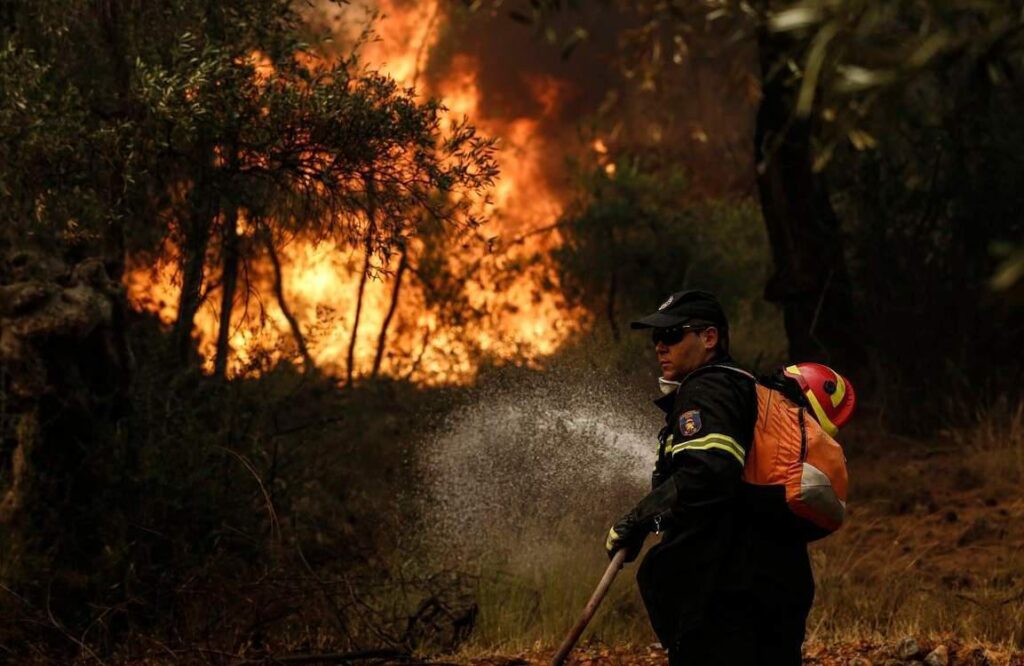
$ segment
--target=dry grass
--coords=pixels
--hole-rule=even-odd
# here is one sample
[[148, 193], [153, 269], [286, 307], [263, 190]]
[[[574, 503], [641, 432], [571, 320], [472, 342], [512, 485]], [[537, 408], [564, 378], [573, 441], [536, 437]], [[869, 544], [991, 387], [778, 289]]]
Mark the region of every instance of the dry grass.
[[982, 417], [974, 428], [951, 431], [920, 449], [920, 443], [886, 442], [887, 452], [851, 462], [853, 485], [849, 525], [836, 535], [811, 547], [819, 593], [809, 626], [810, 637], [825, 640], [846, 640], [905, 634], [952, 634], [961, 639], [1024, 646], [1024, 553], [1019, 548], [1024, 538], [1024, 405], [1011, 410], [1002, 405]]
[[1012, 408], [1004, 402], [997, 403], [993, 408], [979, 416], [977, 424], [974, 428], [949, 431], [948, 436], [954, 448], [969, 452], [968, 464], [989, 484], [997, 484], [1001, 481], [1006, 483], [1010, 489], [1018, 491], [1024, 482], [1024, 400]]
[[[582, 548], [576, 553], [563, 551], [550, 557], [519, 562], [514, 572], [508, 569], [481, 577], [478, 598], [482, 610], [479, 624], [467, 648], [480, 651], [519, 650], [541, 645], [557, 645], [575, 621], [606, 566], [608, 561], [599, 548]], [[621, 573], [587, 634], [590, 639], [613, 645], [656, 641], [646, 621], [641, 601], [632, 580], [634, 568], [630, 567]]]

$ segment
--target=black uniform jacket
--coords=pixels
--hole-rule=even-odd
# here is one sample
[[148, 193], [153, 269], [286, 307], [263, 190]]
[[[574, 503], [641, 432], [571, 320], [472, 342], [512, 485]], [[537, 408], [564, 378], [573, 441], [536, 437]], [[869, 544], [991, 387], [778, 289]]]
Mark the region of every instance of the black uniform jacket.
[[[712, 602], [726, 591], [749, 589], [750, 578], [741, 541], [743, 531], [739, 523], [741, 473], [747, 450], [751, 445], [758, 404], [753, 380], [728, 370], [704, 367], [691, 374], [676, 391], [655, 402], [666, 414], [666, 425], [661, 434], [653, 484], [675, 483], [678, 496], [660, 543], [651, 548], [639, 569], [638, 582], [653, 625], [663, 645], [668, 647], [690, 629], [699, 629], [710, 620]], [[728, 356], [715, 359], [715, 365], [733, 365]]]
[[[649, 550], [636, 577], [653, 626], [673, 664], [783, 665], [800, 663], [800, 650], [806, 618], [813, 599], [814, 583], [803, 537], [761, 514], [759, 507], [764, 498], [740, 480], [745, 458], [751, 446], [757, 414], [755, 381], [735, 371], [705, 367], [691, 374], [675, 392], [656, 401], [666, 414], [653, 483], [675, 483], [678, 495], [660, 542]], [[734, 365], [725, 355], [714, 360], [712, 365]]]

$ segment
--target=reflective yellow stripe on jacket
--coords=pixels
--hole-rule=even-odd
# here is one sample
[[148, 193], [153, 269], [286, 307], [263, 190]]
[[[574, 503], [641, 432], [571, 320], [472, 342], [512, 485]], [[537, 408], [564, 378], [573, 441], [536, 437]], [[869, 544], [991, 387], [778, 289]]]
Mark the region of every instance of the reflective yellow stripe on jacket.
[[745, 452], [741, 445], [733, 438], [719, 433], [712, 433], [703, 437], [678, 443], [671, 447], [671, 455], [686, 450], [694, 451], [715, 449], [723, 451], [733, 456], [742, 466], [745, 461]]

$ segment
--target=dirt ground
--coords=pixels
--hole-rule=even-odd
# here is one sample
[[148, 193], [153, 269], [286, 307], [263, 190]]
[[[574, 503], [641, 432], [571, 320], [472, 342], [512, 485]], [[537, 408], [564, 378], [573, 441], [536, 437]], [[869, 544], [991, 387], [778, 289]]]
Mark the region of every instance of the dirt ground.
[[[914, 654], [901, 653], [901, 648], [908, 649], [905, 638], [891, 644], [863, 642], [827, 646], [812, 644], [805, 645], [803, 663], [807, 666], [901, 666], [913, 664], [944, 663], [924, 661], [940, 646], [945, 647], [949, 665], [980, 666], [1024, 666], [1024, 651], [1001, 649], [989, 646], [963, 644], [956, 641], [920, 641]], [[590, 645], [577, 648], [566, 662], [567, 666], [607, 666], [620, 664], [630, 666], [662, 666], [668, 663], [666, 653], [656, 645], [640, 647], [611, 647]], [[554, 652], [549, 650], [515, 655], [497, 655], [456, 662], [467, 666], [547, 666]]]

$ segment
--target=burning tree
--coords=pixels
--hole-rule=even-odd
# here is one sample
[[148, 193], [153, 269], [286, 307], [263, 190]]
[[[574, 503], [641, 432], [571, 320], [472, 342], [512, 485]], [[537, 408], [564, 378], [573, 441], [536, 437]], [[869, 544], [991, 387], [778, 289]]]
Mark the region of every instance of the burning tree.
[[[447, 133], [442, 132], [442, 108], [434, 101], [421, 102], [391, 79], [362, 69], [354, 56], [333, 64], [318, 58], [299, 43], [268, 44], [256, 38], [203, 46], [187, 34], [169, 66], [159, 65], [141, 73], [141, 89], [154, 111], [148, 136], [167, 137], [155, 146], [160, 153], [185, 156], [176, 166], [181, 180], [171, 186], [187, 193], [167, 207], [171, 241], [179, 258], [182, 281], [174, 327], [178, 357], [183, 359], [190, 350], [193, 320], [203, 297], [204, 276], [211, 271], [219, 273], [220, 324], [217, 336], [215, 371], [224, 374], [240, 269], [249, 276], [259, 252], [264, 251], [272, 266], [279, 266], [276, 249], [293, 237], [361, 247], [364, 255], [352, 340], [354, 345], [366, 279], [430, 219], [455, 228], [476, 226], [473, 194], [481, 194], [496, 174], [489, 143], [464, 122], [452, 124]], [[307, 364], [311, 364], [301, 333], [284, 300], [279, 268], [274, 270], [274, 290]], [[202, 53], [207, 65], [196, 69], [193, 62]]]
[[[294, 238], [363, 250], [359, 291], [422, 231], [449, 233], [478, 224], [478, 206], [497, 173], [490, 142], [465, 121], [447, 123], [442, 106], [363, 66], [355, 56], [329, 60], [318, 54], [323, 34], [311, 33], [291, 1], [226, 2], [175, 0], [142, 4], [117, 0], [85, 4], [50, 1], [5, 3], [0, 52], [0, 205], [5, 219], [0, 235], [0, 271], [2, 340], [0, 517], [5, 525], [5, 579], [34, 586], [30, 570], [52, 565], [79, 594], [88, 580], [68, 573], [95, 570], [112, 547], [100, 528], [112, 519], [104, 514], [126, 501], [120, 485], [138, 462], [132, 433], [125, 426], [133, 364], [125, 342], [129, 317], [122, 281], [128, 265], [160, 255], [172, 257], [179, 285], [171, 357], [187, 366], [192, 363], [193, 320], [203, 301], [219, 290], [220, 310], [214, 370], [225, 374], [234, 314], [256, 276], [267, 274], [305, 362], [311, 364], [300, 329], [284, 298], [279, 253]], [[69, 42], [90, 50], [92, 59], [67, 52]], [[87, 585], [102, 585], [99, 573]]]
[[[258, 255], [265, 254], [264, 264], [274, 264], [275, 249], [293, 236], [365, 248], [364, 275], [386, 266], [388, 257], [431, 219], [451, 229], [476, 226], [479, 200], [497, 173], [491, 144], [464, 121], [443, 128], [443, 107], [433, 100], [421, 101], [387, 77], [365, 69], [354, 55], [331, 62], [318, 54], [317, 34], [304, 41], [305, 24], [289, 2], [243, 3], [169, 2], [140, 8], [115, 2], [69, 12], [57, 1], [21, 10], [15, 2], [7, 58], [12, 93], [8, 126], [22, 128], [17, 151], [10, 143], [6, 193], [20, 229], [53, 237], [73, 230], [78, 240], [99, 241], [117, 280], [127, 259], [173, 252], [180, 286], [174, 324], [177, 356], [184, 361], [191, 344], [193, 318], [203, 299], [216, 289], [222, 298], [216, 366], [222, 373], [239, 274], [249, 276]], [[64, 34], [99, 47], [99, 60], [90, 63], [58, 57]], [[62, 128], [78, 142], [59, 146], [35, 144], [30, 139], [50, 140]], [[51, 163], [59, 147], [72, 159]], [[40, 121], [47, 114], [61, 115], [63, 122]]]

